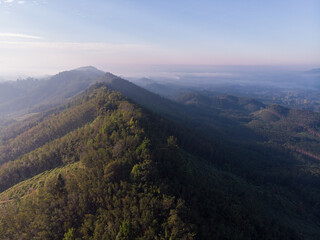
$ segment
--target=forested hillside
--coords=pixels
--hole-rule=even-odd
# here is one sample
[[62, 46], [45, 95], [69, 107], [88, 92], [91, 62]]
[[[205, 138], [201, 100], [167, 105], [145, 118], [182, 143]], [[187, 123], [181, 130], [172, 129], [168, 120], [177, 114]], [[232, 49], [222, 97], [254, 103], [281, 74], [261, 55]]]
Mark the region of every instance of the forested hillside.
[[[202, 100], [202, 106], [183, 106], [153, 94], [111, 74], [106, 74], [101, 81], [59, 107], [29, 117], [14, 123], [1, 131], [0, 154], [0, 239], [320, 239], [320, 190], [319, 165], [311, 159], [300, 153], [274, 145], [251, 141], [259, 137], [255, 135], [241, 142], [227, 138], [228, 134], [218, 134], [232, 125], [234, 131], [240, 130], [239, 137], [251, 130], [241, 125], [246, 122], [242, 115], [264, 110], [265, 106], [253, 100], [244, 100], [228, 97], [214, 102], [209, 110]], [[230, 115], [234, 109], [238, 111]], [[257, 122], [260, 115], [256, 115]]]

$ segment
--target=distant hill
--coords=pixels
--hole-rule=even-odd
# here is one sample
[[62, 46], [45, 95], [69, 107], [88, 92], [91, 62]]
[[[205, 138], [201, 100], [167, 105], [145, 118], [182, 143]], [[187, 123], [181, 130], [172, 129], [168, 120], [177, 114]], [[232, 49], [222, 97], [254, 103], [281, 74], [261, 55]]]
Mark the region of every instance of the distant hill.
[[13, 82], [0, 83], [0, 116], [10, 115], [13, 116], [18, 116], [30, 112], [38, 112], [58, 105], [62, 103], [67, 99], [75, 95], [84, 90], [98, 78], [105, 73], [93, 67], [84, 67], [73, 70], [62, 72], [45, 80], [39, 80], [30, 78], [25, 80], [20, 80]]
[[249, 98], [240, 98], [235, 96], [229, 95], [212, 96], [200, 93], [194, 92], [189, 92], [191, 93], [186, 93], [176, 97], [177, 101], [188, 105], [192, 105], [210, 108], [213, 108], [226, 110], [230, 109], [231, 110], [240, 110], [249, 112], [253, 112], [265, 108], [264, 104], [256, 100]]

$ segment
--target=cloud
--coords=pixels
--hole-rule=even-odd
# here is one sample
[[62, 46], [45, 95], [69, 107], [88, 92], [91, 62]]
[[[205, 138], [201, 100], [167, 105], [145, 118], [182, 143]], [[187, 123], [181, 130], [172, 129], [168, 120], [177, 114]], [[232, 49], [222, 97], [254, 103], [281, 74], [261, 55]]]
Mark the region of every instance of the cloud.
[[26, 2], [24, 1], [18, 1], [18, 4], [24, 4]]
[[[86, 51], [95, 52], [112, 51], [110, 50], [117, 51], [125, 51], [129, 52], [136, 51], [147, 51], [152, 49], [152, 47], [146, 45], [132, 44], [114, 44], [98, 42], [37, 42], [29, 41], [31, 42], [21, 41], [0, 41], [0, 48], [5, 46], [8, 47], [23, 49], [24, 48], [30, 49], [31, 48], [46, 49], [76, 51]], [[36, 39], [43, 39], [36, 36], [25, 35], [21, 34], [13, 34], [12, 38], [13, 37], [22, 37]], [[12, 36], [5, 33], [0, 33], [0, 37], [3, 36]]]
[[13, 0], [6, 0], [3, 2], [7, 3], [11, 3], [15, 1]]
[[[24, 34], [12, 33], [0, 33], [0, 37], [4, 37], [17, 38], [32, 39], [37, 40], [43, 39], [42, 37], [31, 35]], [[6, 0], [9, 1], [13, 1], [11, 0]]]

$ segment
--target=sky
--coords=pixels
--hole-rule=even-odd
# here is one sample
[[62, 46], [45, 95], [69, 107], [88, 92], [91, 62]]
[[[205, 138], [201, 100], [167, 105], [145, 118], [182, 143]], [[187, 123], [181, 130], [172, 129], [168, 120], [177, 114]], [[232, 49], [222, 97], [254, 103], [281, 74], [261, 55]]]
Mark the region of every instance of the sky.
[[266, 1], [246, 0], [191, 0], [49, 0], [0, 0], [0, 74], [52, 74], [58, 71], [89, 65], [95, 66], [106, 71], [113, 66], [178, 65], [260, 65], [276, 66], [280, 65], [320, 67], [320, 0], [270, 0]]

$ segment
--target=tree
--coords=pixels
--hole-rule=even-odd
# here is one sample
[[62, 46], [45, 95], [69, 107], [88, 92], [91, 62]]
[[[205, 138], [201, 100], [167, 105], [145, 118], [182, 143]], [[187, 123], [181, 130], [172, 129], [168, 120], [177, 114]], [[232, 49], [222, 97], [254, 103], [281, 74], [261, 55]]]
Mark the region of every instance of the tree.
[[74, 228], [70, 228], [68, 231], [68, 232], [65, 233], [64, 236], [63, 240], [75, 240], [75, 230]]

